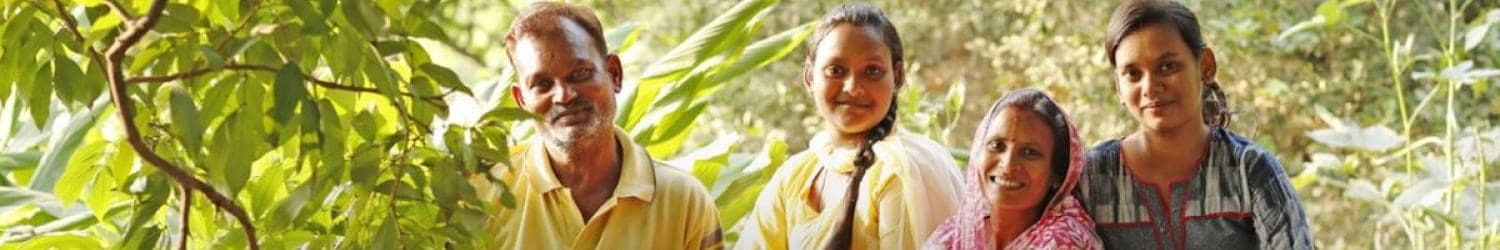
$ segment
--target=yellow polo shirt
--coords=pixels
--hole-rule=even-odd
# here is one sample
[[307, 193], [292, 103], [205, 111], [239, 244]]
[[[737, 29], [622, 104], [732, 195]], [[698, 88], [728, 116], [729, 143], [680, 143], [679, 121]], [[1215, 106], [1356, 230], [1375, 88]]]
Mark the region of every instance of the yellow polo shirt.
[[[899, 131], [895, 134], [873, 145], [877, 160], [866, 173], [858, 187], [860, 194], [856, 203], [852, 239], [853, 249], [917, 249], [937, 226], [957, 211], [962, 180], [955, 162], [945, 148], [930, 139]], [[758, 198], [756, 206], [739, 226], [741, 233], [735, 249], [824, 249], [823, 244], [832, 236], [838, 213], [824, 212], [842, 208], [843, 204], [824, 204], [810, 195], [818, 174], [852, 176], [854, 157], [857, 151], [836, 149], [831, 143], [831, 135], [824, 133], [817, 136], [810, 144], [809, 149], [792, 157], [776, 172]], [[824, 188], [842, 189], [848, 184], [828, 184]]]
[[493, 167], [491, 174], [506, 183], [515, 197], [516, 208], [499, 207], [495, 186], [481, 176], [468, 180], [478, 188], [480, 195], [502, 209], [491, 216], [486, 229], [502, 249], [701, 249], [722, 247], [718, 213], [714, 200], [698, 180], [683, 171], [652, 161], [644, 149], [634, 144], [621, 129], [614, 130], [622, 152], [620, 180], [613, 194], [585, 224], [569, 189], [561, 185], [551, 168], [545, 148], [539, 138], [514, 151], [512, 167]]

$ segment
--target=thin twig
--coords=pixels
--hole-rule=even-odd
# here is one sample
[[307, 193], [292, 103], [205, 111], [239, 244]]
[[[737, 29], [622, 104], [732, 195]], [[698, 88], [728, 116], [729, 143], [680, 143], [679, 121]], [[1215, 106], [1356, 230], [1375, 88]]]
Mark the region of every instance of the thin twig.
[[84, 54], [87, 54], [95, 63], [91, 64], [97, 65], [103, 61], [102, 57], [99, 52], [92, 47], [77, 28], [78, 25], [76, 20], [72, 16], [68, 14], [60, 0], [52, 0], [53, 4], [57, 11], [58, 16], [65, 22], [65, 28], [77, 39], [83, 50], [85, 50]]
[[187, 245], [190, 233], [189, 224], [190, 226], [189, 215], [191, 208], [192, 197], [193, 191], [185, 186], [182, 190], [183, 194], [183, 202], [180, 215], [182, 216], [181, 223], [181, 231], [179, 249], [184, 250], [188, 249]]
[[251, 17], [254, 17], [254, 13], [260, 8], [260, 1], [252, 1], [249, 10], [246, 15], [242, 17], [240, 21], [235, 28], [228, 33], [227, 36], [220, 40], [215, 46], [215, 50], [222, 54], [228, 54], [224, 47], [228, 42], [232, 38], [249, 25]]
[[115, 0], [106, 0], [105, 2], [108, 6], [119, 14], [124, 20], [128, 21], [132, 21], [135, 19], [133, 15], [129, 13], [127, 8], [126, 8], [121, 4]]
[[[236, 64], [232, 63], [224, 65], [221, 69], [209, 68], [201, 68], [173, 74], [157, 76], [143, 76], [131, 78], [125, 82], [129, 84], [163, 83], [194, 78], [218, 71], [222, 70], [245, 71], [257, 71], [274, 73], [280, 70], [272, 66], [248, 64]], [[306, 80], [313, 83], [318, 86], [330, 89], [354, 92], [383, 93], [378, 89], [374, 88], [354, 86], [342, 84], [326, 80], [309, 77]], [[420, 96], [407, 92], [399, 92], [400, 95], [417, 99], [437, 106], [446, 108], [446, 104], [442, 99], [452, 91], [438, 95]]]
[[259, 249], [255, 228], [245, 210], [231, 199], [220, 193], [187, 171], [173, 164], [153, 151], [143, 139], [137, 126], [134, 122], [135, 112], [132, 99], [128, 96], [128, 87], [122, 63], [127, 51], [141, 40], [161, 18], [167, 4], [167, 0], [154, 0], [145, 16], [131, 22], [135, 24], [116, 39], [107, 51], [105, 65], [110, 87], [111, 97], [114, 101], [128, 142], [141, 158], [178, 183], [185, 189], [195, 189], [202, 192], [215, 206], [234, 216], [241, 226], [246, 235], [247, 245], [252, 249]]

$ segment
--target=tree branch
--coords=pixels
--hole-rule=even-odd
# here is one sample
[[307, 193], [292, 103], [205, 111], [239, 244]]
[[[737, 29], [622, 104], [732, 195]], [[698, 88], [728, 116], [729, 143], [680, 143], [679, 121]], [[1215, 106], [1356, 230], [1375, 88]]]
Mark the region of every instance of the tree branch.
[[[144, 76], [131, 78], [125, 82], [131, 84], [162, 83], [199, 77], [211, 73], [222, 70], [245, 71], [257, 71], [271, 73], [279, 72], [277, 68], [271, 66], [248, 64], [236, 64], [233, 63], [224, 65], [221, 69], [207, 68], [201, 68], [173, 74], [157, 76]], [[325, 80], [309, 77], [306, 80], [313, 83], [318, 86], [329, 89], [354, 92], [377, 93], [383, 93], [379, 90], [374, 88], [347, 85]], [[421, 96], [407, 92], [401, 92], [400, 95], [416, 99], [441, 107], [446, 107], [446, 103], [442, 99], [447, 95], [454, 92], [450, 91], [446, 93], [437, 95]]]
[[129, 21], [134, 24], [107, 49], [106, 72], [108, 77], [111, 96], [115, 103], [128, 142], [141, 158], [178, 183], [185, 189], [195, 189], [202, 192], [215, 206], [234, 216], [245, 232], [248, 246], [252, 249], [259, 249], [255, 229], [246, 211], [231, 199], [220, 193], [187, 171], [173, 164], [156, 153], [146, 144], [133, 120], [135, 116], [132, 101], [128, 95], [128, 85], [123, 69], [122, 62], [127, 51], [141, 40], [160, 19], [167, 4], [167, 0], [153, 0], [147, 13], [140, 19]]

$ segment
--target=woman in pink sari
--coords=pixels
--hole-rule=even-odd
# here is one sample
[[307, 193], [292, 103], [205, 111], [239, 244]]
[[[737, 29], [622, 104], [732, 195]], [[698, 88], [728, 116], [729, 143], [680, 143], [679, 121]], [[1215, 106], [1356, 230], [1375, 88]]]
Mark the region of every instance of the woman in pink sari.
[[1007, 94], [992, 106], [978, 128], [971, 149], [960, 211], [932, 233], [924, 248], [935, 249], [1099, 249], [1103, 246], [1093, 231], [1094, 223], [1072, 194], [1083, 171], [1083, 148], [1075, 129], [1064, 112], [1045, 93], [1032, 89], [1021, 89]]

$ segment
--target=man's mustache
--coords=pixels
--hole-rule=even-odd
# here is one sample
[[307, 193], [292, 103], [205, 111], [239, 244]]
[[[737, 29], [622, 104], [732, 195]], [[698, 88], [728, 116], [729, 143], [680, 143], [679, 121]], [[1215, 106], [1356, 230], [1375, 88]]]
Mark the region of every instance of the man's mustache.
[[556, 104], [547, 112], [546, 117], [548, 122], [555, 122], [563, 116], [574, 113], [588, 111], [592, 109], [590, 103], [583, 101], [576, 100], [572, 102], [561, 104]]

